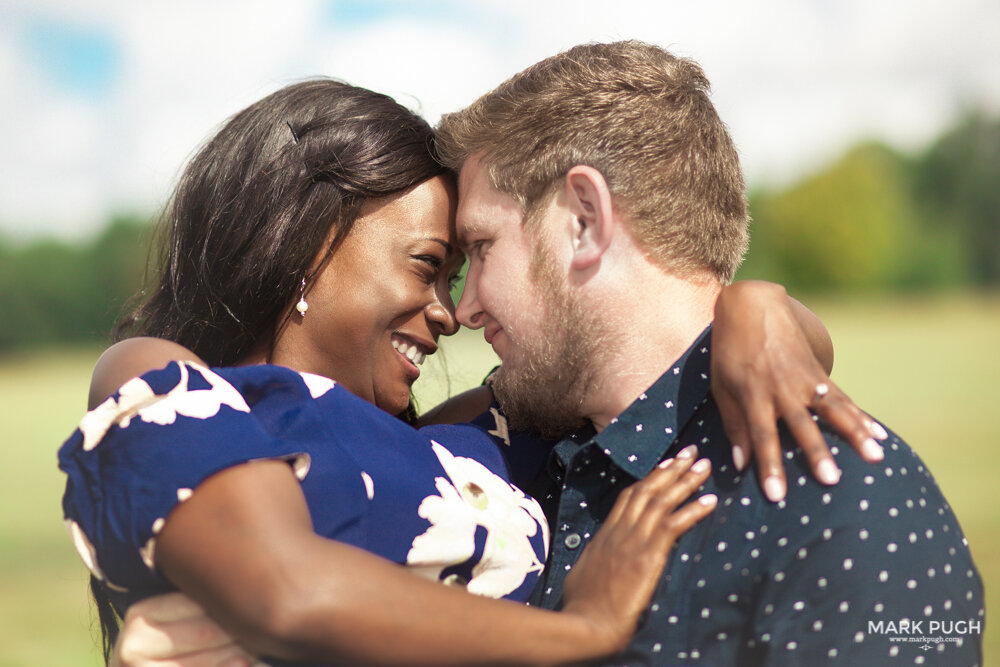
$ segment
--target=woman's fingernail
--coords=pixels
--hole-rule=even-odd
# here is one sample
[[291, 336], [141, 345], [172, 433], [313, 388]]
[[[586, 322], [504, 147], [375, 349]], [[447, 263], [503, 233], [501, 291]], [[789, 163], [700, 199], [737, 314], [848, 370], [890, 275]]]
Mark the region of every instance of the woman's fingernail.
[[745, 467], [746, 463], [746, 459], [743, 451], [741, 447], [734, 445], [732, 449], [732, 456], [734, 465], [738, 471], [742, 471]]
[[255, 662], [251, 663], [251, 659], [246, 656], [236, 656], [225, 661], [218, 666], [221, 667], [254, 667], [265, 663]]
[[785, 495], [785, 483], [779, 476], [771, 475], [766, 478], [764, 482], [764, 491], [767, 498], [773, 502], [777, 502], [783, 499]]
[[697, 452], [697, 445], [690, 445], [683, 449], [677, 454], [677, 458], [682, 459], [692, 459], [696, 456]]
[[660, 462], [657, 466], [658, 468], [663, 469], [667, 468], [673, 463], [674, 459], [673, 458], [669, 458]]
[[706, 494], [698, 497], [697, 501], [701, 504], [707, 506], [713, 506], [717, 504], [718, 497], [714, 494]]
[[696, 473], [700, 474], [708, 471], [711, 467], [710, 461], [707, 459], [700, 459], [695, 463], [691, 466], [690, 470]]
[[832, 485], [837, 483], [841, 476], [841, 472], [832, 459], [824, 458], [817, 464], [817, 477], [823, 484]]
[[885, 440], [889, 437], [888, 433], [882, 425], [877, 422], [873, 421], [869, 425], [869, 430], [874, 437], [880, 440]]
[[862, 451], [865, 457], [866, 458], [872, 461], [881, 461], [884, 457], [884, 450], [874, 439], [868, 438], [863, 441], [862, 446]]

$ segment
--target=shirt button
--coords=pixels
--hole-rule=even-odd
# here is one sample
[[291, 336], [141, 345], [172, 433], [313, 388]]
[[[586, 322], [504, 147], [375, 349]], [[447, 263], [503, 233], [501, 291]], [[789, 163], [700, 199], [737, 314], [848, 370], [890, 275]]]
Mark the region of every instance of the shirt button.
[[581, 538], [579, 534], [575, 533], [571, 533], [565, 537], [564, 542], [567, 548], [572, 549], [576, 549], [581, 543]]

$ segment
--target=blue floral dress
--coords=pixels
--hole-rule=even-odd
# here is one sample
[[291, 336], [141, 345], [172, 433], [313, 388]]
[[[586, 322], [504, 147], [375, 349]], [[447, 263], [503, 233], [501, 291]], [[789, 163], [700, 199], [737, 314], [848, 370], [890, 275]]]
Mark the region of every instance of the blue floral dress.
[[365, 549], [410, 568], [416, 573], [487, 596], [526, 600], [543, 569], [548, 543], [548, 525], [537, 503], [508, 482], [507, 466], [485, 426], [461, 425], [414, 429], [325, 378], [271, 365], [210, 369], [193, 364], [178, 362], [130, 381], [81, 420], [79, 427], [59, 451], [59, 467], [68, 475], [63, 507], [70, 534], [85, 564], [115, 595], [120, 608], [142, 598], [174, 589], [156, 569], [156, 538], [172, 508], [198, 492], [198, 484], [220, 470], [256, 459], [287, 460], [300, 481], [317, 534]]

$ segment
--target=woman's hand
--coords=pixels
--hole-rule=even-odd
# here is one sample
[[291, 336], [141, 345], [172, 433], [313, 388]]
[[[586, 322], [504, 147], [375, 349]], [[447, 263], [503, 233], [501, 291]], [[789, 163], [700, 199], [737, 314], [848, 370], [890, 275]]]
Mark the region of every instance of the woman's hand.
[[676, 458], [666, 460], [644, 479], [625, 489], [619, 496], [606, 521], [582, 553], [565, 581], [563, 613], [579, 614], [591, 622], [596, 636], [606, 635], [609, 652], [617, 652], [625, 647], [635, 630], [640, 613], [648, 606], [675, 540], [713, 510], [718, 499], [712, 494], [702, 496], [678, 509], [705, 480], [711, 471], [707, 458], [693, 463], [698, 450], [692, 445], [678, 454]]
[[808, 309], [789, 297], [780, 285], [759, 281], [744, 281], [725, 287], [717, 300], [712, 337], [712, 391], [721, 414], [727, 435], [733, 446], [733, 460], [739, 470], [746, 467], [752, 450], [757, 459], [760, 482], [768, 498], [775, 502], [785, 496], [786, 485], [776, 421], [782, 418], [807, 457], [816, 478], [825, 485], [839, 481], [840, 472], [811, 413], [815, 414], [831, 426], [870, 463], [883, 459], [882, 447], [874, 440], [887, 438], [885, 430], [860, 409], [829, 379], [833, 356], [831, 340], [822, 324]]
[[202, 607], [182, 593], [170, 593], [145, 599], [131, 606], [127, 613], [110, 662], [111, 667], [249, 667], [260, 664], [206, 614]]

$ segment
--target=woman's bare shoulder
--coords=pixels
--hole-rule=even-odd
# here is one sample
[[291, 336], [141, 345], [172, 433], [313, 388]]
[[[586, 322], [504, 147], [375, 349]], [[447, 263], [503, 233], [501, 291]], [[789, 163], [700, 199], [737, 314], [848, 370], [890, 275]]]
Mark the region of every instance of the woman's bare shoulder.
[[171, 361], [190, 361], [204, 363], [200, 358], [184, 346], [164, 339], [148, 337], [136, 337], [123, 340], [113, 345], [104, 351], [96, 363], [92, 376], [88, 401], [88, 409], [93, 409], [127, 381], [146, 372], [164, 367]]

